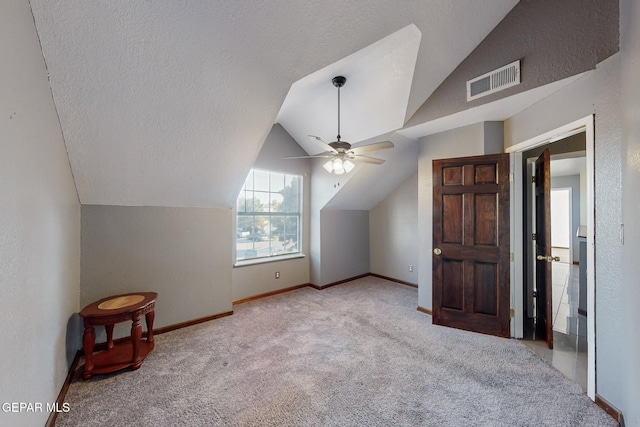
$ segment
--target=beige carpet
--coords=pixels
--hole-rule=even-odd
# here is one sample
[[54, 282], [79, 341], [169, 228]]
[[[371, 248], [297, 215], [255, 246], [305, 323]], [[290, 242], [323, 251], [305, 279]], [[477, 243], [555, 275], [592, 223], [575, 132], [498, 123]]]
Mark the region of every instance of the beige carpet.
[[235, 315], [155, 337], [157, 346], [138, 371], [127, 371], [116, 375], [98, 376], [86, 382], [76, 377], [65, 398], [72, 410], [59, 416], [57, 426], [461, 426], [616, 426], [615, 422], [591, 401], [580, 388], [549, 366], [518, 341], [498, 338], [431, 325], [431, 317], [417, 311], [417, 289], [372, 277], [368, 277], [321, 291], [306, 288], [235, 306]]

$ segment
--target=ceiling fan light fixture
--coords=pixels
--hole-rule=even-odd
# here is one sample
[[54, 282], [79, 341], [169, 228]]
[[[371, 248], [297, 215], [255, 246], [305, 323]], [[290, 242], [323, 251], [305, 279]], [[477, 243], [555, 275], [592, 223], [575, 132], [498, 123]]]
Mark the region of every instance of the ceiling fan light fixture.
[[323, 164], [323, 167], [327, 172], [332, 173], [333, 171], [333, 162], [332, 160], [328, 160], [327, 162]]
[[334, 159], [326, 161], [323, 165], [323, 167], [327, 172], [332, 173], [339, 175], [345, 174], [350, 172], [355, 168], [355, 164], [348, 159], [344, 159], [340, 157]]
[[343, 160], [340, 158], [335, 158], [332, 163], [333, 171], [336, 175], [340, 175], [345, 173], [345, 169], [344, 167]]
[[349, 160], [345, 160], [343, 163], [343, 166], [346, 173], [348, 173], [352, 171], [355, 166], [355, 164]]

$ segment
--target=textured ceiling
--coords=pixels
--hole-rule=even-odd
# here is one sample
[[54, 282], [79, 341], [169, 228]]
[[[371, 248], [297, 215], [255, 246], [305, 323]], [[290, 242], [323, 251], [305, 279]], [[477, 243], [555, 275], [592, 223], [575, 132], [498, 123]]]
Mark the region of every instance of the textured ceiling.
[[338, 75], [346, 77], [346, 83], [340, 90], [340, 132], [342, 140], [354, 144], [398, 129], [403, 127], [422, 33], [412, 24], [359, 51], [300, 80], [293, 84], [279, 112], [277, 120], [300, 145], [310, 154], [317, 154], [323, 151], [322, 147], [310, 140], [307, 135], [317, 135], [327, 142], [336, 141], [337, 133], [338, 108], [337, 89], [332, 83], [332, 78]]
[[[404, 85], [397, 93], [402, 99], [393, 103], [394, 127], [400, 110], [409, 118], [436, 88], [514, 6], [517, 0], [430, 0], [416, 1], [394, 0], [302, 2], [297, 0], [152, 2], [140, 0], [68, 1], [30, 0], [81, 203], [92, 204], [175, 206], [231, 206], [293, 83], [313, 74], [338, 63], [350, 70], [358, 62], [340, 61], [413, 24], [421, 36], [409, 93]], [[383, 85], [370, 84], [363, 88], [373, 99], [380, 90], [382, 104], [388, 103]], [[336, 110], [329, 110], [327, 118], [317, 117], [319, 123], [333, 123]], [[357, 77], [364, 82], [377, 81], [360, 69]], [[335, 132], [333, 126], [321, 135], [329, 137]], [[355, 82], [350, 94], [357, 97]], [[405, 48], [415, 40], [408, 36]], [[393, 57], [393, 51], [379, 57]]]
[[415, 139], [424, 136], [476, 123], [480, 121], [503, 121], [541, 100], [565, 86], [585, 75], [583, 73], [523, 92], [485, 104], [413, 126], [408, 126], [396, 132], [406, 137]]

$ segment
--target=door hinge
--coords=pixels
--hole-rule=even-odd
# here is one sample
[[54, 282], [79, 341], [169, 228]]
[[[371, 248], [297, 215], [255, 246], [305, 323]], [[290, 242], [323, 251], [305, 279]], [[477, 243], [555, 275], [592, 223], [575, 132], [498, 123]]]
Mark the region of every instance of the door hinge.
[[537, 235], [536, 233], [532, 233], [531, 238], [531, 239], [535, 241], [536, 239], [537, 241]]
[[510, 261], [513, 262], [514, 262], [514, 254], [512, 251], [510, 254]]
[[509, 182], [514, 182], [514, 175], [515, 174], [511, 173], [509, 175]]
[[537, 291], [533, 291], [532, 293], [532, 297], [535, 298], [537, 298]]
[[536, 183], [536, 177], [534, 174], [531, 178], [531, 182], [534, 183]]
[[510, 318], [514, 318], [515, 317], [515, 313], [514, 309], [510, 309]]

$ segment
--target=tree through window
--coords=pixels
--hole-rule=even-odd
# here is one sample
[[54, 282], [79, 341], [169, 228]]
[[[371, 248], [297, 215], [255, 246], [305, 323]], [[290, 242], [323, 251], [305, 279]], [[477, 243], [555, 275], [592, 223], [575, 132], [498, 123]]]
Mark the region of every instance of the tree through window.
[[301, 216], [302, 206], [302, 176], [256, 169], [252, 169], [237, 199], [236, 260], [242, 260], [271, 257], [301, 252], [301, 237], [302, 220]]

